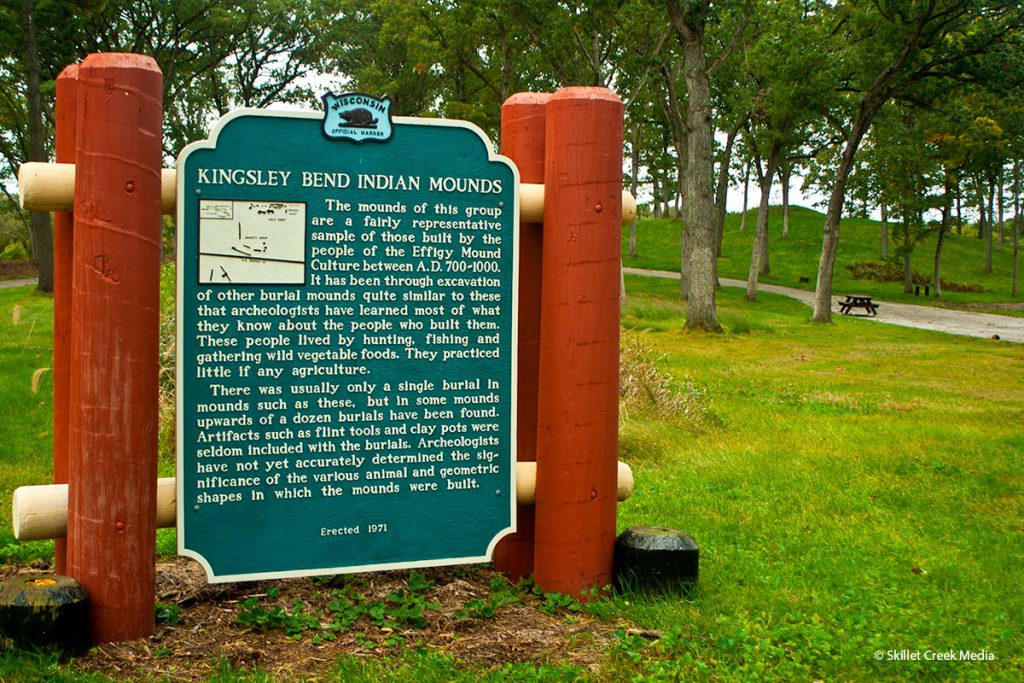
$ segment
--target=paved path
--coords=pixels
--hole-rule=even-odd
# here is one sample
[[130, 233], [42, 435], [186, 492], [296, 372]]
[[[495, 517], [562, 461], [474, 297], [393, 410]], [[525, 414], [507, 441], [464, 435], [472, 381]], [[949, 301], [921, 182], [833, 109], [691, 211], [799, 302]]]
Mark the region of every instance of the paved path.
[[[1024, 343], [1024, 318], [963, 311], [927, 306], [878, 301], [878, 317], [862, 317], [862, 319], [959, 335], [986, 338], [998, 335], [1001, 340]], [[814, 292], [771, 284], [759, 284], [758, 290], [778, 294], [799, 300], [809, 306], [813, 306]], [[675, 272], [624, 268], [624, 273], [637, 275], [679, 279], [679, 273]], [[723, 286], [745, 288], [747, 281], [719, 278]], [[834, 296], [833, 303], [836, 308], [840, 297]]]
[[0, 289], [14, 288], [23, 286], [34, 285], [37, 283], [37, 279], [33, 278], [31, 279], [10, 280], [0, 281]]

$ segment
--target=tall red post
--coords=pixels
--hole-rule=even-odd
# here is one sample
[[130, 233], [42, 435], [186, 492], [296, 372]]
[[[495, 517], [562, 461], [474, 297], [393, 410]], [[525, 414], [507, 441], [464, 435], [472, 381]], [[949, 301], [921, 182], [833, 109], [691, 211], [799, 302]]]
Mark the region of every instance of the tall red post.
[[71, 342], [69, 500], [66, 570], [85, 587], [90, 597], [93, 638], [98, 644], [151, 636], [154, 626], [155, 585], [155, 518], [158, 398], [158, 343], [161, 216], [162, 74], [152, 58], [130, 54], [93, 54], [79, 66], [76, 151]]
[[[70, 375], [71, 312], [73, 225], [73, 214], [69, 212], [54, 212], [54, 284], [53, 433], [54, 483], [68, 483], [68, 450]], [[75, 163], [75, 147], [78, 64], [66, 66], [56, 80], [55, 125], [55, 160], [59, 163]], [[66, 538], [57, 538], [55, 542], [55, 571], [59, 574], [66, 573]]]
[[620, 251], [623, 129], [623, 103], [606, 88], [572, 87], [558, 90], [547, 103], [542, 298], [538, 406], [535, 579], [541, 589], [577, 595], [587, 589], [610, 585], [616, 524]]
[[[517, 461], [532, 461], [536, 460], [538, 369], [539, 359], [542, 249], [543, 236], [542, 225], [535, 223], [520, 223], [518, 289], [519, 293], [518, 346]], [[521, 183], [544, 183], [545, 119], [546, 102], [552, 97], [549, 93], [518, 93], [506, 100], [501, 109], [501, 153], [514, 161], [519, 169]], [[495, 549], [493, 557], [495, 567], [513, 580], [528, 576], [533, 572], [534, 556], [534, 506], [520, 504], [517, 509], [517, 532], [501, 541]]]

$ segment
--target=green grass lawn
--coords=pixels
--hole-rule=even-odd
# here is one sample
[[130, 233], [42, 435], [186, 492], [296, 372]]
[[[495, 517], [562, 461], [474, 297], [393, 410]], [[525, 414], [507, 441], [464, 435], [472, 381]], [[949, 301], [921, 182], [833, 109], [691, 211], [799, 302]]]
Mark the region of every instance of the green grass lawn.
[[22, 485], [52, 483], [52, 377], [49, 372], [41, 373], [36, 382], [37, 391], [33, 391], [33, 377], [39, 369], [52, 367], [52, 297], [35, 293], [30, 287], [0, 290], [0, 464], [0, 562], [21, 561], [52, 555], [52, 542], [14, 543], [11, 522], [11, 496], [15, 487]]
[[[652, 369], [639, 379], [629, 374], [623, 385], [643, 384], [652, 400], [632, 399], [623, 404], [619, 456], [634, 468], [636, 493], [620, 506], [619, 527], [654, 523], [689, 530], [702, 546], [700, 588], [689, 598], [629, 594], [612, 599], [613, 618], [663, 633], [655, 643], [623, 634], [596, 671], [510, 662], [508, 669], [469, 667], [438, 651], [409, 651], [383, 660], [343, 655], [334, 666], [332, 680], [727, 680], [973, 680], [1018, 681], [1024, 678], [1024, 601], [1019, 586], [1024, 566], [1024, 346], [870, 323], [843, 317], [831, 325], [810, 325], [810, 309], [794, 301], [763, 293], [757, 303], [744, 302], [741, 289], [724, 289], [718, 298], [725, 334], [686, 333], [674, 281], [628, 277], [623, 322], [624, 367]], [[15, 486], [49, 480], [49, 383], [38, 394], [31, 391], [32, 372], [49, 364], [49, 300], [24, 289], [0, 291], [3, 468], [0, 472], [0, 542], [7, 564], [48, 553], [48, 544], [16, 545], [10, 535], [10, 492]], [[0, 658], [0, 677], [79, 680], [73, 668], [18, 653]], [[988, 651], [992, 662], [876, 661], [876, 651]], [[213, 680], [270, 680], [226, 669]], [[12, 323], [12, 308], [23, 307], [18, 325]]]
[[[821, 250], [824, 215], [810, 209], [793, 206], [791, 212], [789, 236], [782, 238], [782, 211], [780, 207], [772, 207], [769, 219], [769, 244], [771, 273], [758, 281], [810, 290], [814, 289]], [[993, 274], [984, 274], [985, 243], [973, 237], [949, 235], [944, 244], [941, 273], [945, 280], [982, 285], [988, 291], [979, 293], [943, 292], [942, 302], [949, 304], [1011, 302], [1012, 249], [1008, 239], [1001, 250], [993, 249]], [[844, 265], [858, 261], [880, 261], [880, 222], [857, 218], [844, 218], [841, 224], [833, 286], [833, 294], [864, 293], [881, 300], [915, 303], [935, 303], [923, 296], [904, 295], [902, 282], [880, 282], [854, 279]], [[672, 219], [647, 219], [638, 222], [638, 257], [628, 258], [628, 225], [623, 228], [623, 265], [634, 267], [678, 271], [680, 262], [680, 222]], [[757, 211], [751, 210], [748, 214], [747, 229], [739, 233], [740, 214], [731, 214], [726, 217], [722, 254], [718, 267], [720, 276], [747, 280]], [[912, 258], [912, 268], [931, 277], [936, 237], [933, 235], [916, 246]], [[890, 224], [890, 256], [897, 254], [898, 244], [895, 224]], [[800, 278], [807, 278], [810, 283], [801, 283]]]
[[[743, 303], [741, 289], [722, 289], [719, 304], [726, 335], [684, 334], [673, 282], [630, 277], [626, 285], [631, 297], [622, 317], [626, 337], [642, 335], [660, 352], [671, 375], [702, 390], [719, 425], [693, 429], [639, 417], [623, 421], [620, 448], [637, 473], [637, 494], [620, 509], [622, 526], [653, 522], [690, 530], [702, 545], [701, 589], [695, 601], [637, 600], [625, 611], [643, 625], [680, 631], [673, 664], [658, 662], [654, 668], [682, 666], [682, 680], [715, 676], [735, 681], [774, 677], [786, 680], [972, 679], [1020, 680], [1022, 673], [1024, 603], [1017, 585], [1024, 566], [1024, 431], [1024, 347], [839, 318], [832, 326], [808, 325], [809, 308], [765, 293], [756, 304]], [[873, 661], [875, 650], [989, 650], [997, 659], [987, 664]]]

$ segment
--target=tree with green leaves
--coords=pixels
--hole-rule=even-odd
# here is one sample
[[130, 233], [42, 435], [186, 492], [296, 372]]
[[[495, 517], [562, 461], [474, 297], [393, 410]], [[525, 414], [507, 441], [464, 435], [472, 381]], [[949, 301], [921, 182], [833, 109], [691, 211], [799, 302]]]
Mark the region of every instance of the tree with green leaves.
[[773, 181], [782, 167], [809, 136], [809, 126], [825, 106], [831, 74], [819, 57], [824, 48], [826, 36], [819, 16], [807, 12], [802, 2], [795, 0], [781, 0], [764, 9], [758, 17], [760, 32], [746, 51], [744, 66], [752, 87], [748, 88], [750, 119], [745, 131], [746, 145], [751, 153], [761, 195], [752, 247], [746, 295], [747, 300], [756, 300], [759, 275], [769, 273], [768, 201]]
[[895, 96], [912, 96], [914, 87], [927, 79], [952, 76], [966, 71], [973, 59], [992, 51], [1009, 37], [1019, 36], [1019, 28], [1024, 17], [1024, 6], [1002, 0], [842, 0], [829, 9], [831, 39], [844, 45], [842, 64], [836, 71], [834, 105], [826, 109], [826, 117], [843, 138], [843, 150], [833, 178], [826, 217], [816, 286], [813, 321], [829, 322], [831, 318], [832, 277], [847, 184], [860, 144], [881, 108]]

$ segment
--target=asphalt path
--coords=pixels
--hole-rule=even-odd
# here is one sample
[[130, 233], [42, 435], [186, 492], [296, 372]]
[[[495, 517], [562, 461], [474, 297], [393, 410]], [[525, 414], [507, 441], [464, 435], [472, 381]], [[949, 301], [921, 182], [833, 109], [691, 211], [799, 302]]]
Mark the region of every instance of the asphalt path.
[[[856, 316], [870, 321], [936, 331], [959, 335], [986, 338], [997, 336], [1002, 340], [1020, 343], [1024, 343], [1024, 318], [972, 312], [927, 306], [880, 301], [875, 301], [879, 306], [876, 316]], [[770, 284], [759, 284], [758, 291], [774, 293], [796, 299], [812, 307], [815, 292]], [[675, 279], [680, 278], [677, 272], [623, 268], [626, 274]], [[722, 286], [746, 288], [746, 281], [720, 278]], [[838, 302], [842, 297], [833, 296], [833, 311], [838, 315]]]

